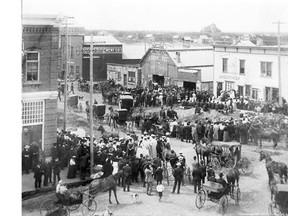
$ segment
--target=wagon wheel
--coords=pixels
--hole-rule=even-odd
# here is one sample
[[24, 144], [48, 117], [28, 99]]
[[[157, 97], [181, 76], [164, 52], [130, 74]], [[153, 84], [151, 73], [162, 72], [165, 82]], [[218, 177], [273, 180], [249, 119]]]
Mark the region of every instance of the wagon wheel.
[[241, 193], [240, 188], [237, 188], [236, 190], [236, 194], [234, 196], [236, 206], [237, 205], [239, 205], [241, 197]]
[[199, 190], [196, 197], [195, 202], [196, 207], [200, 210], [204, 205], [207, 197], [206, 190], [205, 192], [202, 188], [201, 190]]
[[91, 216], [96, 212], [97, 208], [97, 204], [95, 200], [94, 199], [92, 200], [87, 199], [83, 201], [82, 206], [82, 215], [85, 216]]
[[244, 157], [245, 158], [241, 158], [239, 162], [241, 164], [240, 168], [241, 166], [242, 171], [244, 174], [245, 175], [249, 175], [253, 173], [253, 167], [252, 163], [248, 158]]
[[57, 205], [53, 199], [50, 199], [43, 202], [40, 207], [40, 215], [43, 216], [49, 215], [55, 213], [57, 215], [62, 215], [69, 216], [70, 214], [68, 209], [64, 206], [62, 206], [58, 204]]
[[227, 212], [228, 206], [228, 199], [226, 195], [225, 195], [221, 197], [219, 202], [220, 208], [222, 215], [223, 215]]
[[280, 216], [281, 214], [280, 210], [279, 209], [279, 205], [274, 202], [271, 202], [268, 207], [268, 211], [270, 216]]
[[233, 168], [234, 166], [234, 161], [231, 159], [229, 159], [226, 164], [226, 167], [229, 168]]

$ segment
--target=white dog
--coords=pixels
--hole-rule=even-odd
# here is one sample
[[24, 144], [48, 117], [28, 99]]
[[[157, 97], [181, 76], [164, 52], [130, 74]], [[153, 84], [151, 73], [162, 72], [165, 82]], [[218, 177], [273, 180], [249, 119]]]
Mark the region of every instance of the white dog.
[[138, 203], [138, 201], [139, 195], [137, 193], [133, 193], [131, 196], [133, 203]]

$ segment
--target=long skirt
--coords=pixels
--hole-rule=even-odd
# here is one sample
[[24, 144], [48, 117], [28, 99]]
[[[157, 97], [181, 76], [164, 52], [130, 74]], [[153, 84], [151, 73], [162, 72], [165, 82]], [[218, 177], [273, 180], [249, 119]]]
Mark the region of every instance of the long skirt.
[[76, 165], [69, 165], [67, 177], [68, 179], [72, 179], [76, 177]]

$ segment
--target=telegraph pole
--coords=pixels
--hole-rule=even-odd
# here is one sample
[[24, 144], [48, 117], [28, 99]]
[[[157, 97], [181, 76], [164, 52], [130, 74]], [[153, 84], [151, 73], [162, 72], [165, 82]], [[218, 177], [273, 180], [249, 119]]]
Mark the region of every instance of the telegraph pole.
[[73, 18], [75, 17], [69, 17], [67, 16], [65, 17], [66, 21], [66, 68], [64, 76], [64, 123], [63, 127], [64, 131], [66, 130], [66, 126], [67, 114], [66, 109], [67, 111], [67, 77], [69, 70], [69, 62], [68, 64], [69, 59], [68, 44], [68, 19]]
[[91, 164], [90, 168], [92, 174], [94, 163], [94, 152], [93, 131], [93, 34], [91, 34], [90, 51], [90, 113], [89, 111], [90, 117], [90, 166]]
[[280, 108], [282, 105], [282, 96], [281, 79], [281, 54], [280, 37], [280, 24], [285, 24], [284, 22], [276, 21], [278, 22], [273, 22], [273, 24], [277, 24], [278, 26], [278, 84], [279, 92], [278, 96], [279, 104]]

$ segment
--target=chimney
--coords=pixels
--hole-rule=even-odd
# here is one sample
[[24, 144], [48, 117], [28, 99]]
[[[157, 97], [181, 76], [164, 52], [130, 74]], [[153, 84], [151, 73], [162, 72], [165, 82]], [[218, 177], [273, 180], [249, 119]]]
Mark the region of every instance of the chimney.
[[176, 52], [176, 59], [177, 63], [180, 63], [181, 61], [180, 56], [180, 52]]
[[263, 39], [261, 38], [257, 38], [257, 40], [256, 45], [259, 46], [263, 46]]

